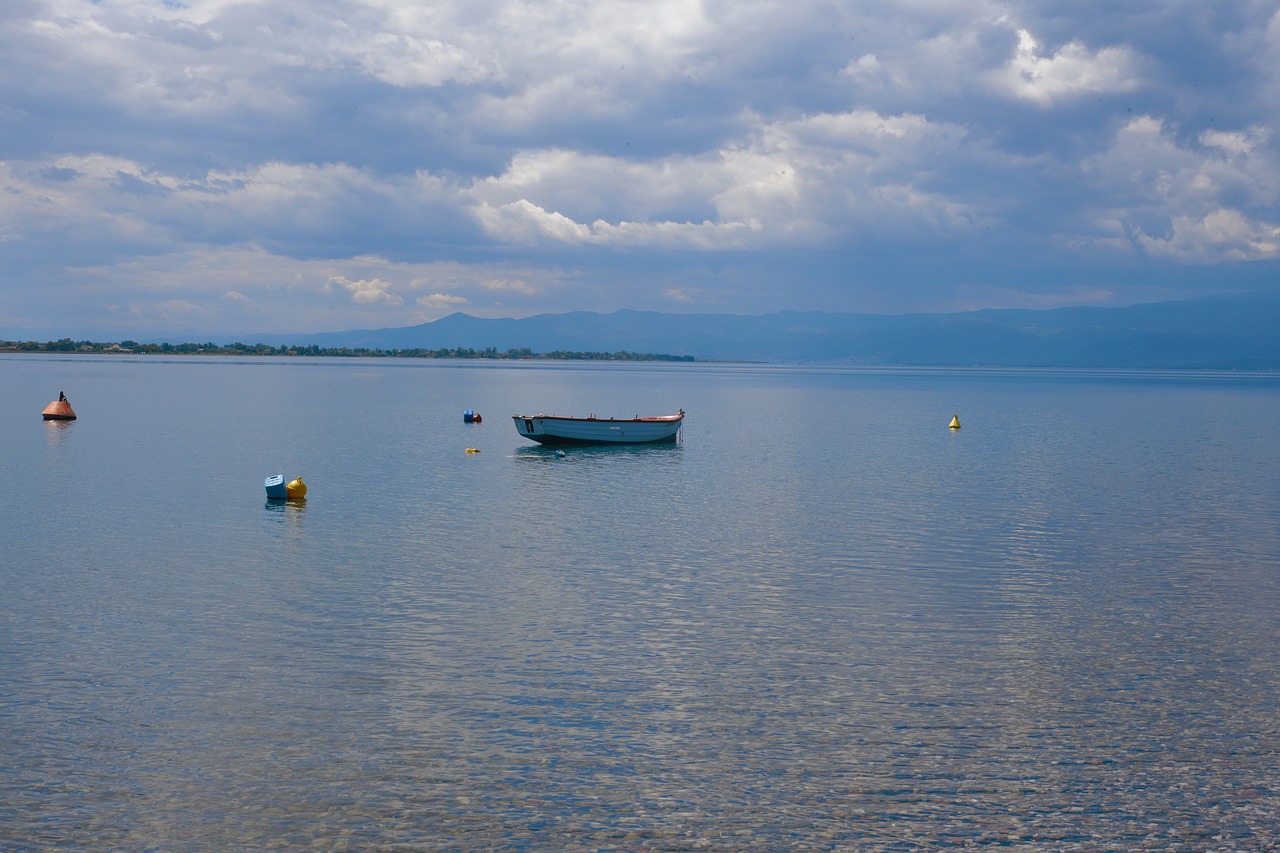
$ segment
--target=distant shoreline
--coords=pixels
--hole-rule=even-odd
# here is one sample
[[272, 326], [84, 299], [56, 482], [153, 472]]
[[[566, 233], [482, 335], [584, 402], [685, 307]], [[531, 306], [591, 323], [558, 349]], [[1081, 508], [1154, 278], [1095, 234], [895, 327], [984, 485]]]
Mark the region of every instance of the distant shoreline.
[[76, 341], [65, 338], [57, 341], [0, 341], [0, 353], [92, 354], [181, 355], [365, 358], [389, 358], [524, 360], [640, 361], [677, 362], [696, 362], [695, 357], [657, 353], [566, 351], [535, 353], [529, 348], [513, 348], [501, 351], [494, 347], [478, 349], [464, 347], [431, 349], [423, 348], [388, 349], [357, 347], [323, 347], [316, 345], [279, 345], [233, 343], [222, 345], [211, 343], [145, 344], [130, 340], [115, 342]]

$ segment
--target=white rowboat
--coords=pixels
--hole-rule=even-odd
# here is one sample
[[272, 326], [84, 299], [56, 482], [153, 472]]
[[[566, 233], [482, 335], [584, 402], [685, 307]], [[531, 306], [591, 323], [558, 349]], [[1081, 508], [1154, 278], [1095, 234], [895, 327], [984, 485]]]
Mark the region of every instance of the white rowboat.
[[543, 444], [636, 444], [666, 442], [676, 442], [685, 413], [682, 408], [676, 415], [624, 419], [588, 417], [566, 417], [542, 414], [513, 416], [517, 431], [524, 437]]

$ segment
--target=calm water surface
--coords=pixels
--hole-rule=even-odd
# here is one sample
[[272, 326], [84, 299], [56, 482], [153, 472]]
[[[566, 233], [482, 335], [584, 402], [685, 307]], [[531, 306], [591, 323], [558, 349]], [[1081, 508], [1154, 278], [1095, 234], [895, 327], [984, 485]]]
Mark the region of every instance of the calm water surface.
[[[1280, 376], [1075, 372], [868, 370], [763, 366], [7, 356], [0, 370], [0, 850], [926, 850], [962, 846], [1033, 850], [1260, 850], [1280, 842]], [[688, 412], [680, 445], [569, 451], [562, 460], [517, 436], [510, 414], [660, 414]], [[277, 472], [309, 483], [306, 503], [268, 504], [262, 479]], [[81, 419], [45, 424], [38, 413], [63, 389]], [[463, 424], [463, 409], [481, 411], [484, 424]]]

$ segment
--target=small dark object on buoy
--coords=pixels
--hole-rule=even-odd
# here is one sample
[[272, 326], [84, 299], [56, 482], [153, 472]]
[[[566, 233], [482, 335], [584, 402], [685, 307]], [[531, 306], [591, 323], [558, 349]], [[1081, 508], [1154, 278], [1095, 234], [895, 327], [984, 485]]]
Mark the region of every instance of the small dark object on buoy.
[[74, 411], [70, 405], [64, 392], [60, 391], [58, 400], [52, 402], [43, 410], [42, 414], [43, 420], [75, 420], [77, 417]]

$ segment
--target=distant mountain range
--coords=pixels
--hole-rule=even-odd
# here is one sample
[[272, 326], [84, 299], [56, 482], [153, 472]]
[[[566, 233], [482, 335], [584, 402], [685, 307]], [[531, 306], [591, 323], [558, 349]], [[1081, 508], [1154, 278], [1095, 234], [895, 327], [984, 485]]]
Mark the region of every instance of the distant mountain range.
[[430, 323], [407, 327], [277, 337], [264, 343], [308, 343], [326, 347], [413, 348], [529, 348], [535, 351], [637, 352], [692, 356], [699, 360], [735, 360], [777, 362], [820, 362], [875, 365], [954, 365], [1228, 369], [1280, 369], [1280, 294], [1248, 294], [1112, 308], [1066, 308], [1047, 310], [990, 309], [964, 313], [887, 315], [785, 311], [768, 315], [674, 314], [623, 310], [607, 314], [584, 312], [539, 315], [521, 319], [480, 319], [460, 312]]
[[[1046, 310], [990, 309], [962, 313], [886, 315], [787, 311], [767, 315], [677, 314], [623, 310], [607, 314], [580, 312], [538, 315], [522, 319], [484, 319], [457, 313], [433, 322], [408, 327], [319, 333], [199, 337], [210, 341], [389, 349], [495, 348], [501, 351], [526, 347], [538, 353], [561, 351], [653, 353], [690, 356], [704, 360], [901, 365], [1235, 369], [1280, 370], [1280, 294], [1255, 293], [1111, 308], [1066, 308]], [[198, 340], [180, 335], [144, 338], [153, 342]]]

